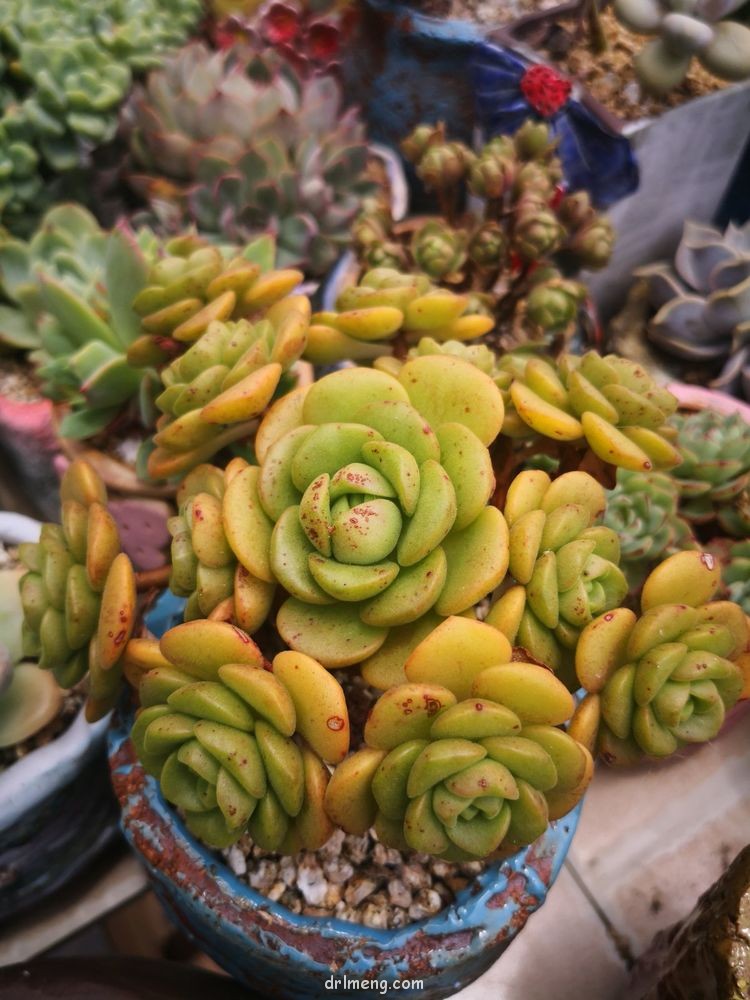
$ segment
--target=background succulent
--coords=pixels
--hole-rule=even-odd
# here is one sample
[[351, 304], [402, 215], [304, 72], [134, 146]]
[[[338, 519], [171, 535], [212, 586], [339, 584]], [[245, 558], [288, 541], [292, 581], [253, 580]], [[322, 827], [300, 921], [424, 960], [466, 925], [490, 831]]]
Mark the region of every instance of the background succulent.
[[[613, 234], [610, 223], [593, 209], [586, 192], [563, 194], [559, 186], [562, 172], [547, 125], [528, 122], [512, 137], [496, 137], [475, 154], [463, 144], [447, 140], [443, 126], [418, 126], [401, 147], [427, 189], [436, 193], [442, 216], [397, 224], [380, 204], [362, 214], [352, 232], [363, 267], [395, 266], [459, 291], [476, 293], [497, 323], [496, 341], [506, 347], [523, 340], [549, 340], [572, 332], [586, 290], [569, 276], [582, 267], [603, 268], [612, 252]], [[464, 189], [474, 196], [467, 211], [462, 211]]]
[[732, 81], [750, 77], [750, 28], [740, 23], [721, 19], [741, 8], [745, 0], [721, 0], [717, 3], [702, 0], [686, 5], [674, 0], [616, 0], [614, 10], [617, 17], [627, 28], [640, 34], [657, 36], [635, 56], [635, 70], [644, 89], [660, 94], [668, 92], [681, 84], [690, 70], [693, 58], [697, 58], [704, 68], [719, 78]]
[[728, 587], [728, 599], [741, 606], [746, 615], [750, 615], [750, 540], [745, 540], [732, 546], [729, 552], [729, 563], [724, 571], [723, 578]]
[[0, 219], [9, 229], [23, 234], [33, 226], [36, 214], [47, 206], [55, 195], [56, 185], [49, 182], [57, 176], [86, 166], [92, 149], [113, 138], [117, 128], [117, 112], [130, 87], [132, 74], [159, 64], [164, 53], [182, 44], [201, 16], [200, 0], [98, 0], [84, 5], [73, 0], [1, 0], [0, 15]]
[[32, 356], [45, 395], [70, 407], [60, 426], [62, 436], [85, 439], [99, 432], [117, 416], [140, 401], [140, 411], [146, 423], [155, 373], [135, 371], [127, 362], [126, 351], [140, 333], [140, 322], [130, 303], [145, 283], [149, 257], [156, 253], [157, 241], [147, 229], [136, 234], [122, 226], [108, 233], [100, 229], [91, 215], [80, 206], [63, 205], [49, 211], [29, 243], [10, 238], [0, 243], [0, 279], [4, 292], [15, 305], [3, 307], [0, 317], [6, 343], [34, 349]]
[[750, 398], [750, 222], [743, 227], [729, 225], [723, 234], [714, 227], [687, 221], [672, 264], [659, 263], [639, 268], [633, 274], [647, 284], [647, 300], [653, 312], [646, 326], [647, 337], [657, 352], [656, 359], [674, 375]]
[[500, 359], [499, 367], [507, 371], [505, 394], [506, 412], [502, 433], [521, 440], [532, 433], [558, 442], [586, 444], [602, 462], [639, 472], [673, 468], [681, 462], [681, 454], [672, 442], [677, 433], [667, 420], [675, 411], [678, 401], [668, 390], [654, 381], [644, 367], [614, 354], [601, 355], [591, 350], [582, 356], [563, 355], [557, 363], [521, 352], [507, 354]]
[[374, 190], [365, 174], [368, 156], [362, 125], [354, 109], [343, 111], [340, 85], [328, 74], [300, 80], [288, 66], [268, 53], [258, 57], [242, 46], [215, 53], [195, 42], [150, 76], [144, 88], [137, 88], [125, 114], [134, 166], [130, 182], [146, 198], [158, 223], [172, 233], [193, 221], [201, 231], [232, 243], [243, 243], [260, 232], [271, 232], [276, 237], [279, 266], [300, 265], [309, 276], [323, 276], [349, 242], [349, 230], [365, 196]]
[[314, 363], [325, 364], [345, 359], [364, 361], [391, 356], [395, 344], [408, 344], [427, 336], [440, 342], [451, 339], [460, 341], [474, 339], [492, 329], [494, 322], [489, 316], [471, 312], [471, 297], [435, 287], [424, 275], [408, 275], [388, 267], [377, 267], [364, 274], [358, 284], [344, 289], [336, 300], [336, 309], [313, 314], [305, 357]]
[[545, 664], [570, 681], [569, 670], [581, 630], [596, 616], [620, 605], [628, 590], [628, 584], [619, 566], [619, 541], [615, 531], [599, 524], [606, 502], [604, 490], [591, 475], [578, 471], [566, 473], [553, 481], [543, 470], [528, 470], [516, 475], [508, 490], [504, 513], [509, 530], [509, 572], [516, 583], [506, 589], [490, 610], [487, 621], [502, 631], [512, 644], [523, 647], [533, 659]]
[[184, 810], [188, 827], [211, 846], [226, 847], [247, 832], [261, 848], [289, 853], [322, 846], [333, 831], [322, 805], [329, 774], [323, 762], [337, 763], [346, 755], [350, 739], [345, 698], [339, 684], [318, 662], [294, 652], [278, 653], [269, 673], [259, 648], [235, 626], [199, 619], [166, 631], [153, 655], [162, 663], [143, 675], [139, 687], [142, 708], [132, 729], [132, 739], [144, 768], [159, 778], [164, 797]]
[[121, 672], [120, 660], [134, 625], [136, 606], [135, 576], [129, 559], [121, 550], [117, 526], [106, 508], [106, 491], [102, 482], [86, 462], [76, 461], [68, 467], [61, 483], [62, 525], [44, 524], [39, 543], [24, 543], [19, 550], [21, 559], [28, 570], [19, 583], [24, 616], [24, 654], [37, 658], [41, 669], [52, 670], [57, 681], [64, 688], [71, 688], [89, 672], [89, 694], [86, 709], [87, 718], [92, 721], [103, 716], [112, 708], [120, 690]]
[[[574, 705], [569, 693], [550, 671], [532, 663], [514, 662], [492, 666], [456, 680], [468, 696], [462, 699], [452, 685], [425, 681], [397, 685], [384, 693], [372, 708], [365, 727], [365, 747], [341, 763], [334, 772], [326, 794], [328, 816], [350, 833], [361, 834], [374, 825], [379, 841], [399, 849], [412, 849], [452, 860], [465, 860], [517, 849], [541, 836], [550, 820], [565, 814], [577, 803], [592, 775], [591, 759], [585, 748], [556, 726], [568, 719]], [[453, 645], [449, 642], [444, 649], [427, 638], [438, 673], [452, 674]]]
[[677, 443], [684, 460], [673, 472], [678, 482], [681, 495], [680, 509], [683, 516], [695, 525], [707, 524], [715, 519], [726, 534], [741, 538], [746, 537], [750, 531], [750, 427], [739, 414], [727, 416], [713, 410], [705, 409], [688, 415], [676, 414], [671, 420], [678, 430]]
[[662, 473], [640, 473], [618, 468], [616, 486], [607, 493], [603, 524], [617, 534], [620, 545], [620, 566], [627, 575], [631, 588], [639, 588], [648, 572], [657, 561], [678, 551], [698, 547], [687, 522], [678, 514], [679, 486], [672, 476]]
[[672, 555], [652, 572], [643, 586], [640, 617], [627, 609], [617, 609], [592, 621], [581, 634], [576, 651], [576, 672], [581, 683], [590, 694], [580, 705], [570, 731], [586, 742], [585, 732], [608, 763], [634, 764], [644, 757], [667, 757], [686, 744], [707, 742], [719, 733], [727, 711], [736, 703], [744, 687], [744, 674], [735, 660], [748, 649], [748, 622], [740, 606], [727, 601], [711, 601], [722, 579], [718, 560], [708, 553], [685, 552]]
[[280, 584], [289, 595], [276, 617], [276, 628], [287, 645], [316, 657], [327, 667], [348, 666], [365, 660], [383, 646], [391, 628], [416, 624], [433, 608], [436, 618], [467, 610], [501, 580], [508, 565], [505, 526], [498, 509], [487, 506], [494, 482], [487, 446], [499, 430], [502, 419], [502, 396], [488, 377], [459, 358], [423, 357], [406, 364], [398, 379], [369, 369], [344, 369], [278, 401], [261, 423], [255, 442], [259, 468], [246, 471], [231, 511], [226, 494], [224, 525], [230, 544], [253, 579]]

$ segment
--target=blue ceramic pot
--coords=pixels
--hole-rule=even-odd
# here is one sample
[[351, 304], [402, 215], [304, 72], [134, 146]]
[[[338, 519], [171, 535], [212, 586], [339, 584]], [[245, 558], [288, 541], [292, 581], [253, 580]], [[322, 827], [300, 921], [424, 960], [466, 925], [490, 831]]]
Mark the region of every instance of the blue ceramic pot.
[[[144, 864], [154, 888], [172, 919], [197, 945], [239, 981], [263, 995], [290, 1000], [362, 997], [355, 981], [367, 978], [381, 981], [422, 980], [422, 988], [393, 990], [393, 996], [433, 1000], [449, 996], [478, 977], [496, 961], [535, 910], [541, 906], [561, 867], [578, 821], [578, 809], [556, 823], [533, 845], [504, 862], [495, 863], [458, 895], [455, 903], [433, 917], [394, 931], [372, 929], [341, 920], [297, 915], [242, 883], [214, 852], [197, 841], [161, 795], [156, 779], [146, 774], [138, 762], [128, 735], [133, 716], [126, 713], [117, 719], [109, 734], [111, 778], [122, 810], [122, 828], [129, 843]], [[343, 987], [344, 976], [355, 983], [354, 988]]]

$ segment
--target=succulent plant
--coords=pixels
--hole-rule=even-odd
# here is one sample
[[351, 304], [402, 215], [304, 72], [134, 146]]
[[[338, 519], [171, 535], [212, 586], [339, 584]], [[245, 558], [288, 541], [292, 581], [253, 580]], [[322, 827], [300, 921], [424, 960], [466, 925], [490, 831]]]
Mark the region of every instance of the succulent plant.
[[672, 265], [662, 262], [638, 268], [633, 274], [646, 283], [648, 303], [653, 312], [646, 326], [647, 337], [656, 350], [656, 358], [675, 375], [704, 383], [739, 396], [750, 398], [750, 222], [741, 228], [730, 224], [724, 233], [708, 225], [687, 221]]
[[509, 531], [509, 572], [515, 583], [507, 588], [491, 608], [487, 621], [502, 631], [512, 644], [523, 647], [532, 658], [567, 677], [581, 630], [596, 616], [620, 605], [628, 590], [626, 578], [619, 568], [619, 541], [616, 532], [598, 523], [606, 507], [605, 491], [591, 475], [580, 471], [565, 473], [553, 481], [543, 470], [528, 470], [516, 475], [508, 490], [504, 513]]
[[[185, 352], [163, 369], [160, 374], [164, 390], [155, 401], [162, 414], [157, 422], [153, 442], [155, 447], [147, 459], [148, 474], [155, 479], [173, 477], [209, 458], [228, 443], [250, 435], [256, 419], [262, 415], [275, 395], [293, 386], [293, 382], [284, 386], [282, 381], [305, 348], [310, 317], [310, 302], [304, 295], [286, 295], [264, 311], [253, 308], [254, 323], [247, 319], [224, 322], [214, 319]], [[216, 312], [220, 298], [216, 298], [203, 311], [174, 331], [177, 336], [208, 310]], [[243, 297], [244, 308], [248, 311], [248, 299], [262, 282], [257, 281]], [[267, 278], [283, 277], [284, 272], [272, 272]], [[232, 290], [228, 295], [228, 302], [235, 298]], [[240, 265], [235, 274], [246, 269]]]
[[145, 770], [159, 778], [163, 796], [183, 810], [188, 826], [197, 837], [215, 847], [227, 847], [247, 831], [259, 847], [291, 853], [321, 847], [333, 831], [322, 805], [329, 774], [323, 761], [337, 763], [346, 755], [349, 744], [349, 728], [345, 697], [339, 684], [317, 661], [296, 652], [279, 652], [268, 672], [261, 652], [249, 636], [227, 623], [197, 620], [169, 629], [149, 656], [158, 664], [141, 676], [139, 691], [142, 708], [132, 729], [132, 739]]
[[0, 321], [18, 346], [37, 347], [32, 355], [46, 397], [68, 404], [69, 411], [60, 426], [62, 436], [85, 439], [103, 430], [116, 416], [139, 404], [143, 424], [147, 423], [150, 393], [156, 380], [154, 372], [137, 372], [127, 363], [126, 350], [140, 333], [140, 322], [130, 303], [145, 282], [149, 257], [156, 253], [156, 239], [147, 229], [134, 233], [123, 226], [108, 233], [100, 229], [91, 215], [78, 205], [61, 205], [49, 211], [29, 243], [10, 238], [0, 243], [0, 281], [6, 294], [18, 307], [3, 307]]
[[0, 169], [0, 216], [6, 228], [23, 233], [32, 227], [37, 213], [48, 205], [56, 193], [55, 175], [69, 173], [86, 166], [92, 149], [114, 137], [117, 127], [117, 112], [130, 87], [132, 74], [160, 64], [163, 54], [182, 43], [201, 16], [200, 0], [99, 0], [85, 4], [47, 0], [2, 0], [0, 7]]
[[746, 615], [750, 615], [750, 540], [745, 540], [732, 546], [729, 551], [729, 563], [722, 576], [727, 587], [729, 600], [737, 604], [742, 608]]
[[52, 671], [58, 683], [65, 688], [73, 687], [89, 672], [89, 691], [86, 712], [89, 722], [103, 717], [113, 706], [120, 689], [121, 657], [134, 626], [136, 606], [135, 576], [129, 558], [121, 551], [117, 527], [106, 506], [106, 491], [102, 482], [87, 463], [77, 460], [68, 467], [61, 483], [62, 525], [43, 524], [39, 543], [26, 543], [19, 547], [20, 558], [28, 570], [19, 583], [24, 615], [24, 654], [38, 659], [40, 668]]
[[596, 748], [607, 762], [619, 764], [636, 763], [646, 757], [668, 757], [687, 744], [707, 742], [719, 733], [727, 711], [738, 701], [745, 682], [743, 671], [735, 661], [747, 650], [750, 637], [747, 620], [740, 606], [728, 601], [711, 601], [721, 581], [720, 563], [710, 553], [682, 552], [669, 557], [650, 574], [643, 587], [640, 616], [622, 607], [594, 619], [581, 634], [576, 651], [576, 671], [580, 682], [589, 693], [579, 707], [570, 732]]
[[[412, 849], [450, 860], [465, 860], [512, 852], [538, 838], [550, 822], [571, 810], [583, 794], [593, 770], [589, 752], [558, 726], [571, 716], [574, 701], [564, 686], [545, 668], [532, 663], [507, 662], [459, 673], [455, 668], [453, 642], [437, 642], [432, 635], [423, 641], [430, 646], [428, 663], [418, 647], [413, 655], [430, 676], [434, 665], [436, 680], [426, 680], [424, 669], [417, 672], [421, 679], [389, 688], [373, 706], [364, 730], [366, 746], [338, 765], [327, 788], [325, 803], [330, 818], [349, 833], [362, 834], [373, 825], [380, 841], [397, 849]], [[456, 619], [448, 618], [441, 628], [450, 628]]]
[[471, 311], [471, 297], [433, 286], [424, 275], [407, 275], [388, 267], [377, 267], [365, 273], [358, 284], [344, 289], [336, 301], [336, 310], [315, 313], [312, 317], [305, 357], [314, 363], [326, 364], [345, 359], [364, 361], [391, 355], [396, 339], [409, 343], [428, 335], [436, 341], [474, 339], [491, 330], [495, 322], [489, 316]]
[[368, 152], [361, 123], [354, 109], [341, 112], [342, 90], [334, 77], [323, 75], [300, 81], [290, 67], [267, 53], [260, 56], [240, 47], [213, 54], [199, 42], [182, 49], [164, 68], [151, 74], [144, 88], [137, 88], [126, 112], [132, 154], [136, 167], [129, 180], [146, 199], [159, 224], [170, 232], [180, 231], [191, 221], [203, 232], [233, 243], [243, 243], [261, 232], [270, 232], [276, 237], [279, 266], [299, 266], [310, 276], [323, 276], [349, 242], [349, 230], [365, 196], [374, 189], [365, 175]]
[[670, 469], [680, 463], [681, 455], [672, 443], [676, 431], [666, 423], [677, 407], [677, 400], [669, 391], [655, 382], [643, 367], [612, 353], [603, 357], [593, 350], [581, 356], [565, 355], [557, 363], [523, 353], [511, 353], [500, 359], [499, 366], [507, 370], [503, 433], [514, 438], [528, 438], [531, 432], [554, 441], [588, 446], [602, 462], [634, 471], [649, 472], [655, 469]]
[[503, 578], [507, 565], [507, 538], [502, 514], [487, 504], [495, 484], [487, 444], [497, 435], [502, 419], [502, 399], [492, 380], [465, 361], [447, 357], [423, 357], [407, 363], [398, 378], [364, 368], [343, 369], [277, 401], [262, 421], [254, 441], [259, 466], [246, 469], [230, 481], [223, 502], [223, 527], [231, 546], [253, 581], [280, 584], [289, 595], [277, 613], [276, 628], [289, 647], [312, 656], [329, 668], [359, 664], [382, 647], [392, 627], [411, 625], [413, 631], [432, 609], [434, 620], [468, 610]]
[[723, 0], [717, 3], [701, 0], [686, 5], [674, 0], [616, 0], [614, 10], [617, 17], [627, 28], [639, 34], [657, 36], [635, 56], [635, 70], [642, 85], [646, 90], [660, 94], [667, 93], [682, 83], [689, 72], [694, 57], [713, 75], [725, 80], [735, 81], [750, 77], [750, 28], [738, 22], [722, 19], [741, 8], [745, 0]]
[[673, 472], [678, 482], [681, 496], [680, 509], [682, 515], [692, 523], [698, 525], [717, 519], [725, 534], [743, 538], [750, 532], [750, 427], [739, 413], [728, 416], [708, 408], [688, 415], [676, 414], [672, 419], [678, 430], [677, 443], [684, 460]]
[[641, 473], [618, 468], [615, 488], [607, 492], [606, 507], [603, 523], [617, 534], [620, 545], [620, 564], [627, 576], [632, 589], [640, 587], [648, 572], [658, 560], [675, 552], [698, 547], [687, 522], [678, 514], [679, 488], [673, 476], [662, 473]]
[[[562, 193], [559, 184], [562, 174], [547, 125], [528, 121], [511, 137], [497, 137], [475, 154], [461, 143], [447, 141], [443, 126], [420, 125], [402, 142], [402, 150], [427, 188], [437, 194], [442, 216], [396, 224], [381, 204], [366, 209], [352, 231], [362, 267], [393, 266], [426, 276], [457, 291], [474, 293], [484, 310], [496, 319], [498, 330], [492, 338], [506, 347], [525, 340], [547, 341], [571, 333], [586, 289], [569, 276], [578, 269], [604, 267], [612, 251], [613, 233], [610, 223], [593, 209], [586, 192]], [[474, 199], [469, 212], [460, 211], [464, 185]]]
[[23, 662], [16, 665], [9, 673], [9, 684], [4, 688], [0, 687], [0, 749], [9, 748], [34, 736], [57, 718], [63, 705], [63, 693], [54, 677], [48, 672], [40, 669], [32, 663]]

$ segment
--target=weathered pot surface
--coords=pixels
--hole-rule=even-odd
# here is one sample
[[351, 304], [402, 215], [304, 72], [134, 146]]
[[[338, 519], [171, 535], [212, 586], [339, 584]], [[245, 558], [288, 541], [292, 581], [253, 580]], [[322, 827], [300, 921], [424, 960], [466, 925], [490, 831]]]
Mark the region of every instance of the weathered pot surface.
[[[122, 825], [126, 838], [144, 863], [155, 890], [172, 918], [205, 952], [240, 981], [268, 996], [288, 999], [361, 996], [360, 979], [387, 981], [390, 995], [434, 1000], [449, 996], [478, 977], [502, 954], [533, 912], [541, 906], [560, 869], [577, 825], [579, 809], [555, 823], [535, 844], [502, 863], [495, 863], [459, 894], [455, 903], [434, 916], [398, 930], [377, 930], [341, 920], [297, 915], [240, 882], [217, 855], [197, 841], [162, 797], [156, 779], [146, 774], [137, 760], [128, 734], [132, 717], [118, 717], [109, 734], [111, 778], [122, 810]], [[392, 987], [398, 980], [422, 980], [422, 987], [404, 988]], [[355, 982], [347, 989], [343, 977]]]

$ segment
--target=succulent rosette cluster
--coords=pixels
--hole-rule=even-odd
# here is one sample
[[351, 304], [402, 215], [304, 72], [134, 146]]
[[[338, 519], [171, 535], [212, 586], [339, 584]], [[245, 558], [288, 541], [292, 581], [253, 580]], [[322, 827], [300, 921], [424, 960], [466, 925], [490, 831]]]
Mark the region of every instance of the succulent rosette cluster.
[[705, 409], [688, 415], [676, 414], [672, 422], [677, 428], [677, 444], [682, 454], [683, 461], [674, 471], [681, 493], [680, 508], [682, 515], [692, 523], [699, 525], [717, 520], [723, 531], [732, 536], [742, 538], [750, 534], [750, 426], [739, 413], [728, 416], [711, 409]]
[[278, 611], [276, 629], [289, 647], [311, 655], [330, 668], [361, 663], [383, 646], [392, 628], [416, 625], [430, 611], [440, 618], [468, 610], [498, 584], [507, 569], [507, 534], [501, 512], [488, 504], [495, 483], [487, 446], [498, 433], [502, 422], [502, 398], [489, 377], [461, 359], [429, 356], [406, 364], [397, 378], [369, 369], [347, 369], [332, 373], [307, 388], [279, 399], [261, 423], [255, 444], [259, 465], [242, 473], [243, 499], [224, 521], [230, 544], [253, 579], [279, 585], [289, 595]]
[[643, 587], [640, 616], [626, 608], [618, 608], [596, 618], [582, 631], [576, 651], [576, 670], [579, 681], [589, 693], [579, 707], [570, 730], [612, 764], [633, 764], [646, 757], [667, 757], [687, 745], [709, 741], [719, 733], [727, 713], [739, 699], [747, 682], [738, 660], [747, 652], [750, 635], [746, 616], [736, 603], [712, 600], [722, 579], [718, 560], [708, 553], [682, 552], [669, 557], [650, 574]]
[[389, 267], [377, 267], [365, 273], [357, 284], [344, 289], [337, 298], [335, 310], [313, 313], [305, 357], [314, 363], [326, 364], [345, 359], [365, 361], [391, 356], [396, 342], [413, 343], [426, 336], [439, 342], [472, 340], [483, 335], [493, 328], [494, 320], [487, 315], [474, 311], [471, 297], [434, 286], [424, 275], [408, 275]]
[[158, 778], [163, 796], [183, 811], [190, 831], [212, 846], [225, 848], [247, 832], [260, 847], [289, 854], [322, 846], [334, 830], [322, 806], [329, 775], [325, 763], [341, 762], [349, 747], [349, 723], [343, 690], [330, 673], [310, 658], [294, 652], [281, 652], [268, 666], [256, 644], [234, 625], [197, 619], [171, 629], [148, 649], [139, 651], [139, 660], [153, 664], [139, 679], [141, 708], [132, 730], [133, 742], [144, 769]]
[[43, 524], [39, 542], [22, 544], [19, 554], [28, 571], [19, 582], [24, 618], [23, 632], [25, 655], [38, 658], [40, 668], [52, 670], [62, 688], [74, 687], [88, 672], [89, 686], [86, 714], [90, 722], [102, 717], [112, 708], [119, 693], [122, 674], [122, 656], [134, 628], [136, 611], [136, 580], [129, 558], [121, 550], [118, 529], [106, 506], [107, 498], [103, 483], [89, 465], [79, 459], [68, 467], [61, 484], [62, 525]]
[[677, 408], [677, 400], [667, 389], [657, 383], [642, 366], [613, 354], [602, 356], [593, 350], [581, 357], [565, 353], [557, 363], [520, 352], [501, 357], [499, 366], [507, 371], [505, 396], [506, 412], [503, 433], [514, 438], [526, 438], [534, 434], [559, 442], [588, 446], [602, 462], [639, 472], [675, 468], [683, 459], [673, 441], [678, 434], [668, 421]]
[[[379, 840], [389, 846], [420, 851], [449, 860], [467, 860], [514, 852], [543, 834], [551, 820], [566, 814], [581, 798], [594, 770], [588, 750], [559, 727], [571, 717], [574, 701], [567, 689], [549, 670], [537, 664], [500, 660], [487, 667], [487, 654], [496, 655], [493, 641], [471, 630], [496, 631], [489, 625], [451, 617], [414, 650], [405, 670], [409, 681], [389, 688], [373, 706], [364, 730], [365, 746], [337, 766], [326, 793], [326, 808], [331, 819], [350, 833], [362, 834], [373, 825]], [[477, 659], [465, 656], [460, 670], [456, 663], [456, 624], [464, 640], [477, 641]]]
[[628, 590], [627, 580], [619, 567], [620, 547], [617, 532], [599, 523], [606, 507], [605, 491], [591, 475], [580, 471], [566, 473], [553, 480], [543, 470], [527, 470], [517, 475], [509, 488], [503, 513], [509, 530], [509, 572], [513, 580], [490, 610], [487, 621], [500, 629], [514, 645], [522, 646], [531, 657], [563, 675], [567, 679], [581, 631], [594, 617], [620, 605]]
[[738, 604], [746, 614], [750, 615], [750, 540], [745, 540], [732, 546], [729, 551], [729, 561], [723, 575], [724, 581], [727, 586], [728, 596], [730, 600]]

